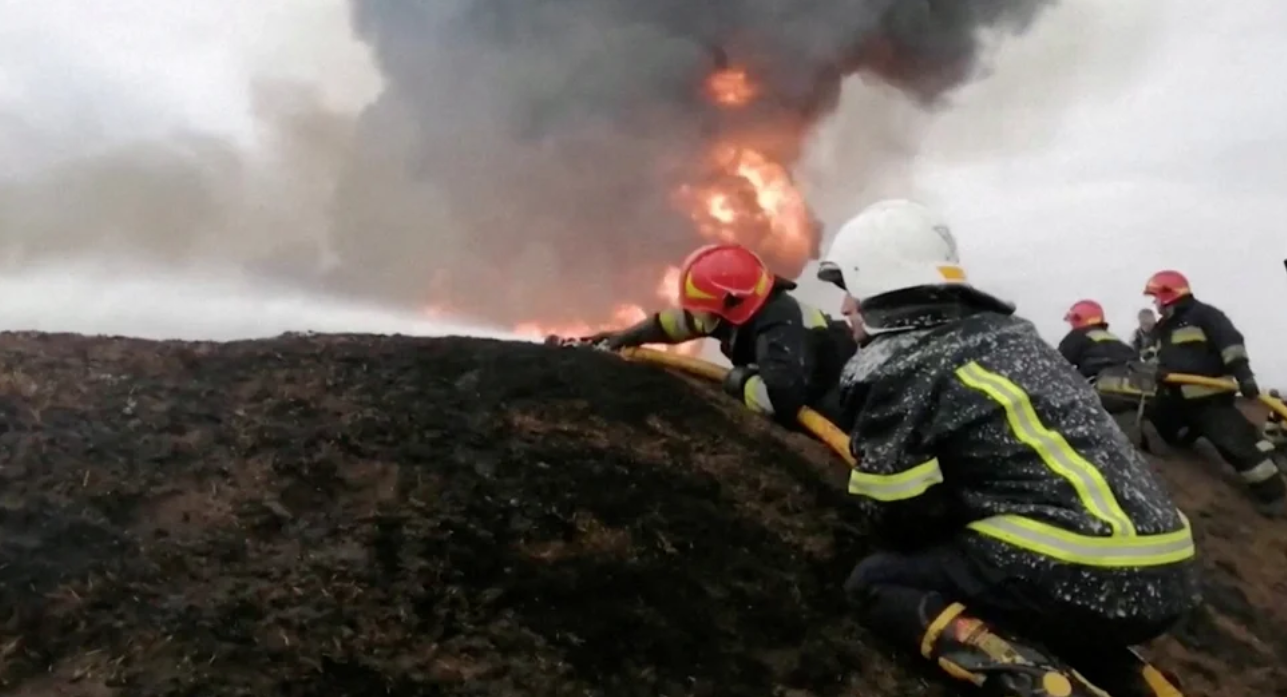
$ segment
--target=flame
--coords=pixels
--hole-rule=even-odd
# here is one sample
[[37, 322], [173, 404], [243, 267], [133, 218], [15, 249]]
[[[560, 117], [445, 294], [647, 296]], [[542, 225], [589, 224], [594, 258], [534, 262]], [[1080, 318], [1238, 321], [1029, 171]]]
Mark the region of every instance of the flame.
[[[638, 305], [620, 304], [615, 308], [609, 321], [593, 325], [585, 322], [556, 324], [533, 322], [521, 323], [513, 328], [514, 334], [531, 338], [542, 338], [552, 335], [567, 337], [586, 337], [599, 332], [610, 331], [630, 326], [643, 320], [649, 316], [649, 311]], [[674, 266], [668, 266], [655, 289], [655, 296], [670, 307], [677, 307], [679, 303], [679, 281], [681, 270]], [[703, 341], [693, 341], [676, 345], [650, 345], [651, 348], [683, 355], [695, 356], [702, 350]]]
[[[706, 241], [743, 244], [759, 253], [776, 273], [795, 279], [809, 259], [816, 254], [817, 230], [803, 195], [796, 187], [787, 168], [744, 139], [728, 138], [715, 142], [704, 155], [701, 180], [676, 186], [674, 203], [692, 219], [698, 237]], [[535, 321], [519, 324], [512, 329], [519, 335], [540, 339], [550, 335], [580, 337], [627, 327], [646, 318], [651, 310], [639, 305], [623, 304], [616, 306], [608, 319], [600, 322], [551, 323]], [[745, 68], [733, 66], [714, 71], [704, 82], [704, 94], [718, 110], [736, 110], [750, 106], [762, 91]], [[671, 308], [679, 305], [680, 269], [672, 266], [665, 269], [655, 290], [655, 297]], [[655, 348], [691, 355], [700, 352], [703, 342], [697, 341], [677, 346], [659, 346]]]
[[755, 149], [730, 143], [719, 143], [709, 153], [716, 172], [708, 184], [680, 187], [680, 201], [685, 201], [699, 233], [710, 241], [742, 243], [779, 265], [778, 272], [793, 277], [799, 274], [813, 253], [816, 235], [812, 216], [802, 194], [795, 186], [787, 169]]
[[738, 108], [746, 106], [753, 102], [759, 93], [759, 89], [745, 69], [737, 67], [732, 67], [717, 71], [709, 76], [704, 84], [707, 95], [718, 105], [729, 108]]

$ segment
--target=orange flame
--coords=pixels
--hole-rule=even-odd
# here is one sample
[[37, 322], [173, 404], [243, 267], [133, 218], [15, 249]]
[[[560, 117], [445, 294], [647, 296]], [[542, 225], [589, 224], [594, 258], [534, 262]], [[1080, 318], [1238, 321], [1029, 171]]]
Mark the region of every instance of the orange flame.
[[[593, 325], [588, 323], [552, 324], [536, 322], [521, 323], [513, 328], [515, 334], [531, 338], [542, 338], [552, 335], [567, 337], [585, 337], [601, 332], [610, 331], [633, 325], [648, 317], [649, 312], [639, 305], [621, 304], [616, 307], [609, 321]], [[677, 307], [679, 303], [679, 282], [680, 268], [673, 266], [668, 266], [655, 290], [655, 295], [669, 307]], [[683, 355], [697, 355], [701, 350], [703, 342], [693, 341], [677, 345], [654, 345], [649, 347]]]
[[710, 75], [707, 79], [705, 85], [706, 92], [715, 103], [721, 106], [731, 108], [738, 108], [750, 105], [759, 94], [759, 90], [745, 69], [733, 67], [720, 70]]
[[797, 275], [812, 254], [815, 234], [812, 216], [802, 194], [795, 186], [787, 169], [756, 150], [721, 142], [712, 149], [711, 157], [720, 175], [715, 183], [696, 187], [684, 186], [679, 189], [680, 199], [689, 203], [690, 214], [701, 235], [712, 241], [741, 243], [785, 266], [781, 271], [786, 275]]
[[[777, 273], [795, 278], [815, 252], [816, 230], [804, 197], [795, 186], [788, 169], [759, 150], [735, 139], [715, 143], [706, 155], [707, 176], [702, 183], [677, 186], [675, 203], [688, 213], [700, 237], [708, 241], [743, 244], [761, 254]], [[598, 323], [580, 322], [560, 325], [529, 321], [513, 328], [516, 334], [537, 338], [553, 335], [581, 337], [622, 328], [643, 320], [650, 312], [640, 305], [618, 304], [608, 320]], [[704, 92], [714, 105], [723, 109], [740, 109], [753, 103], [761, 90], [744, 67], [727, 67], [712, 74], [704, 81]], [[679, 268], [667, 267], [654, 294], [669, 307], [679, 306]], [[697, 341], [686, 344], [659, 348], [691, 355], [700, 352], [703, 342]]]

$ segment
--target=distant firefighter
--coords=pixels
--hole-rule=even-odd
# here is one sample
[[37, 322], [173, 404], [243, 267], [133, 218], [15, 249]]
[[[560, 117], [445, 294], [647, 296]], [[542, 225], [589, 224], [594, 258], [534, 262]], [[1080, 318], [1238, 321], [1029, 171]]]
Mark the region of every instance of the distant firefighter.
[[[1275, 517], [1287, 513], [1287, 487], [1271, 456], [1275, 448], [1236, 406], [1235, 394], [1227, 390], [1197, 385], [1173, 385], [1162, 381], [1148, 415], [1162, 437], [1170, 442], [1178, 441], [1186, 431], [1190, 437], [1204, 437], [1240, 475], [1264, 515]], [[1159, 379], [1171, 372], [1218, 378], [1230, 375], [1236, 380], [1243, 395], [1254, 400], [1260, 393], [1241, 333], [1221, 310], [1195, 298], [1186, 277], [1177, 271], [1165, 270], [1156, 273], [1148, 279], [1143, 293], [1153, 297], [1161, 318], [1155, 329], [1158, 349], [1157, 360]]]

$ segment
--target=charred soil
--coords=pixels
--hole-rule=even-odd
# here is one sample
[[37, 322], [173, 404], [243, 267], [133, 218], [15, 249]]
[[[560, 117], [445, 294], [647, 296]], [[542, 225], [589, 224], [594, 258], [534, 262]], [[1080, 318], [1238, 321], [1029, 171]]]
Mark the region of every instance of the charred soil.
[[[0, 343], [0, 694], [32, 696], [431, 695], [771, 696], [944, 694], [943, 682], [857, 626], [845, 610], [840, 582], [868, 545], [843, 491], [844, 467], [818, 443], [759, 421], [705, 385], [599, 353], [483, 340], [348, 336], [289, 336], [263, 341], [213, 344], [10, 333]], [[1151, 653], [1184, 678], [1190, 695], [1287, 695], [1286, 525], [1257, 517], [1224, 467], [1187, 454], [1155, 460], [1193, 520], [1205, 560], [1208, 606]]]

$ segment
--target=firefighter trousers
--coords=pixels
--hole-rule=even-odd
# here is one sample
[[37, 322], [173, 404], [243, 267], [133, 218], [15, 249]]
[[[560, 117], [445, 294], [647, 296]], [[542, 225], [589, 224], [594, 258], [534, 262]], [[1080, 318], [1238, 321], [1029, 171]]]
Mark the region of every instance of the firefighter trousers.
[[1218, 395], [1188, 400], [1173, 394], [1160, 394], [1151, 407], [1149, 417], [1161, 436], [1169, 442], [1180, 440], [1186, 435], [1194, 439], [1201, 437], [1206, 438], [1223, 459], [1233, 467], [1258, 502], [1269, 503], [1282, 501], [1287, 495], [1287, 487], [1273, 459], [1274, 447], [1237, 407], [1234, 396], [1230, 394]]
[[1035, 642], [1114, 697], [1150, 697], [1159, 693], [1150, 688], [1144, 675], [1147, 666], [1130, 648], [1162, 635], [1181, 618], [1177, 617], [1156, 621], [1108, 617], [1073, 607], [1052, 598], [1032, 580], [1001, 576], [977, 564], [965, 550], [951, 543], [915, 553], [879, 552], [859, 562], [844, 586], [865, 625], [888, 639], [910, 647], [919, 644], [928, 623], [954, 603], [962, 603], [974, 616], [1023, 641]]

